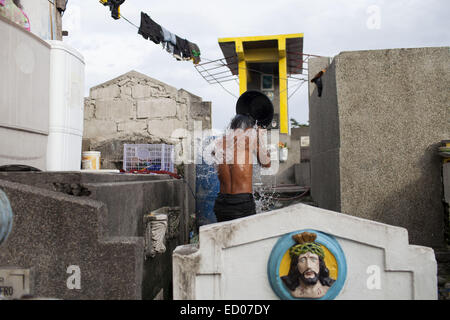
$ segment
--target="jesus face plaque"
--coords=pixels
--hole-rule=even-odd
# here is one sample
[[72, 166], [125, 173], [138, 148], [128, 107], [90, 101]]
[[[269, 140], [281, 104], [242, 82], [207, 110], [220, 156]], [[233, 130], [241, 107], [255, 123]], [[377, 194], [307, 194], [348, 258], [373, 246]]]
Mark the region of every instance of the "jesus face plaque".
[[280, 239], [274, 247], [268, 263], [268, 271], [269, 281], [274, 292], [282, 299], [288, 299], [292, 300], [303, 299], [334, 299], [339, 293], [343, 286], [346, 276], [346, 265], [344, 253], [335, 238], [319, 231], [313, 230], [301, 230], [287, 234]]

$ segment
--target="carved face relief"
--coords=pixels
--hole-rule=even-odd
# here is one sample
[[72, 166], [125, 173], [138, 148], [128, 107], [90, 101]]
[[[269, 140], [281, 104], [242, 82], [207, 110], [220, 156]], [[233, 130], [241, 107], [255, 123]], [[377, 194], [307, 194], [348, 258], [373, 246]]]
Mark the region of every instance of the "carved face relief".
[[327, 249], [315, 241], [317, 237], [316, 233], [306, 232], [292, 235], [292, 239], [296, 242], [289, 250], [291, 261], [290, 269], [288, 275], [280, 277], [294, 298], [320, 298], [324, 296], [335, 280], [329, 277], [329, 271], [325, 262], [325, 254]]
[[312, 285], [317, 282], [320, 270], [319, 259], [318, 255], [310, 252], [306, 252], [305, 254], [301, 254], [298, 258], [298, 263], [297, 265], [301, 280], [307, 285]]
[[290, 300], [303, 299], [334, 299], [341, 291], [345, 282], [347, 271], [345, 256], [343, 251], [339, 244], [333, 236], [316, 230], [306, 229], [284, 235], [283, 237], [279, 239], [273, 249], [268, 262], [269, 277], [269, 281], [274, 292], [282, 299]]

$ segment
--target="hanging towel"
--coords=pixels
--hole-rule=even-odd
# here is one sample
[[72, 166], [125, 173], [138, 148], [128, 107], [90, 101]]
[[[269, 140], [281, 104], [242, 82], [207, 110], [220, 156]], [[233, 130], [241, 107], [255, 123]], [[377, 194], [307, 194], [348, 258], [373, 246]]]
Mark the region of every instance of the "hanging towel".
[[163, 49], [165, 49], [168, 53], [173, 54], [174, 54], [175, 46], [173, 45], [169, 42], [161, 42]]
[[163, 41], [166, 42], [170, 42], [174, 47], [176, 44], [176, 35], [172, 33], [166, 29], [162, 26], [161, 26], [163, 37]]
[[326, 72], [326, 69], [324, 69], [317, 73], [311, 80], [311, 82], [316, 84], [318, 92], [318, 97], [321, 97], [323, 88], [322, 77], [321, 79], [322, 75]]
[[[176, 43], [176, 39], [174, 34], [169, 31], [162, 26], [161, 26], [163, 37], [162, 44], [163, 46], [169, 53], [174, 54], [175, 47]], [[175, 44], [173, 44], [173, 39], [175, 39]]]
[[141, 13], [141, 21], [140, 26], [138, 32], [138, 34], [142, 35], [145, 39], [149, 39], [155, 43], [157, 44], [162, 43], [160, 42], [164, 40], [164, 38], [161, 26], [152, 20], [146, 13], [142, 12]]
[[171, 38], [170, 33], [171, 35], [170, 31], [169, 31], [162, 26], [161, 26], [163, 37], [163, 41], [165, 42], [169, 42]]

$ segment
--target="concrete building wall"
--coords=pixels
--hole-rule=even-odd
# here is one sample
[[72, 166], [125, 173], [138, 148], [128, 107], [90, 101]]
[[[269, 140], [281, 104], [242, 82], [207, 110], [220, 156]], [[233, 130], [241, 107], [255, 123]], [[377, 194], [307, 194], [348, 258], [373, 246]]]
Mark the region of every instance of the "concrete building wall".
[[320, 71], [325, 68], [329, 67], [326, 73], [322, 76], [323, 84], [323, 88], [322, 97], [318, 98], [318, 90], [315, 84], [308, 81], [309, 91], [309, 111], [311, 164], [311, 194], [314, 200], [319, 204], [321, 208], [340, 211], [340, 187], [339, 164], [339, 148], [340, 144], [339, 135], [339, 120], [337, 99], [336, 92], [336, 84], [334, 74], [334, 65], [330, 65], [330, 58], [318, 58], [314, 59], [309, 59], [309, 81]]
[[[432, 246], [443, 245], [443, 207], [441, 199], [440, 160], [437, 154], [437, 146], [441, 140], [447, 139], [450, 133], [450, 116], [448, 84], [450, 80], [450, 52], [448, 47], [344, 52], [336, 56], [323, 77], [324, 86], [321, 99], [311, 89], [314, 85], [310, 84], [310, 109], [313, 197], [322, 207], [390, 224], [408, 228], [411, 243]], [[322, 67], [319, 62], [310, 62], [310, 78]]]
[[202, 121], [198, 129], [211, 129], [211, 102], [202, 102], [202, 99], [182, 89], [178, 90], [175, 88], [137, 72], [132, 71], [91, 89], [89, 97], [85, 99], [84, 128], [85, 150], [88, 149], [102, 152], [102, 168], [121, 169], [123, 157], [123, 143], [158, 143], [181, 144], [183, 139], [187, 139], [189, 134], [193, 134], [195, 121]]
[[280, 134], [280, 139], [279, 137], [280, 142], [286, 143], [288, 148], [288, 157], [287, 161], [283, 162], [279, 162], [279, 169], [277, 173], [275, 178], [278, 185], [295, 184], [295, 165], [300, 163], [300, 139], [295, 139], [290, 135], [284, 134]]
[[202, 136], [202, 130], [206, 130], [205, 136], [209, 135], [208, 130], [212, 129], [211, 103], [183, 89], [177, 89], [162, 82], [135, 71], [132, 71], [95, 87], [91, 88], [89, 97], [85, 99], [83, 145], [83, 151], [101, 151], [101, 168], [106, 169], [123, 169], [123, 144], [142, 144], [165, 143], [175, 145], [175, 160], [179, 170], [183, 170], [186, 183], [184, 186], [186, 206], [192, 214], [195, 210], [195, 200], [190, 190], [195, 190], [194, 139], [194, 130]]
[[309, 141], [310, 132], [309, 134], [310, 126], [303, 126], [305, 127], [291, 128], [291, 140], [298, 140], [300, 145], [300, 163], [294, 164], [294, 168], [295, 184], [306, 187], [311, 187], [311, 176], [310, 153], [310, 145]]

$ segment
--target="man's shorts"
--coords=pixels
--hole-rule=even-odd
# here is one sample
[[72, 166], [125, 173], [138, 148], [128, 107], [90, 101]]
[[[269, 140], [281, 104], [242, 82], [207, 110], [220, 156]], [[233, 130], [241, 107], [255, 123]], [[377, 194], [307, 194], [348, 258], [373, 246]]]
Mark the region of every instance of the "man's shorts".
[[227, 221], [244, 217], [252, 215], [256, 213], [256, 208], [254, 199], [253, 194], [249, 193], [235, 194], [225, 194], [219, 193], [215, 201], [214, 210], [218, 223], [219, 222]]

